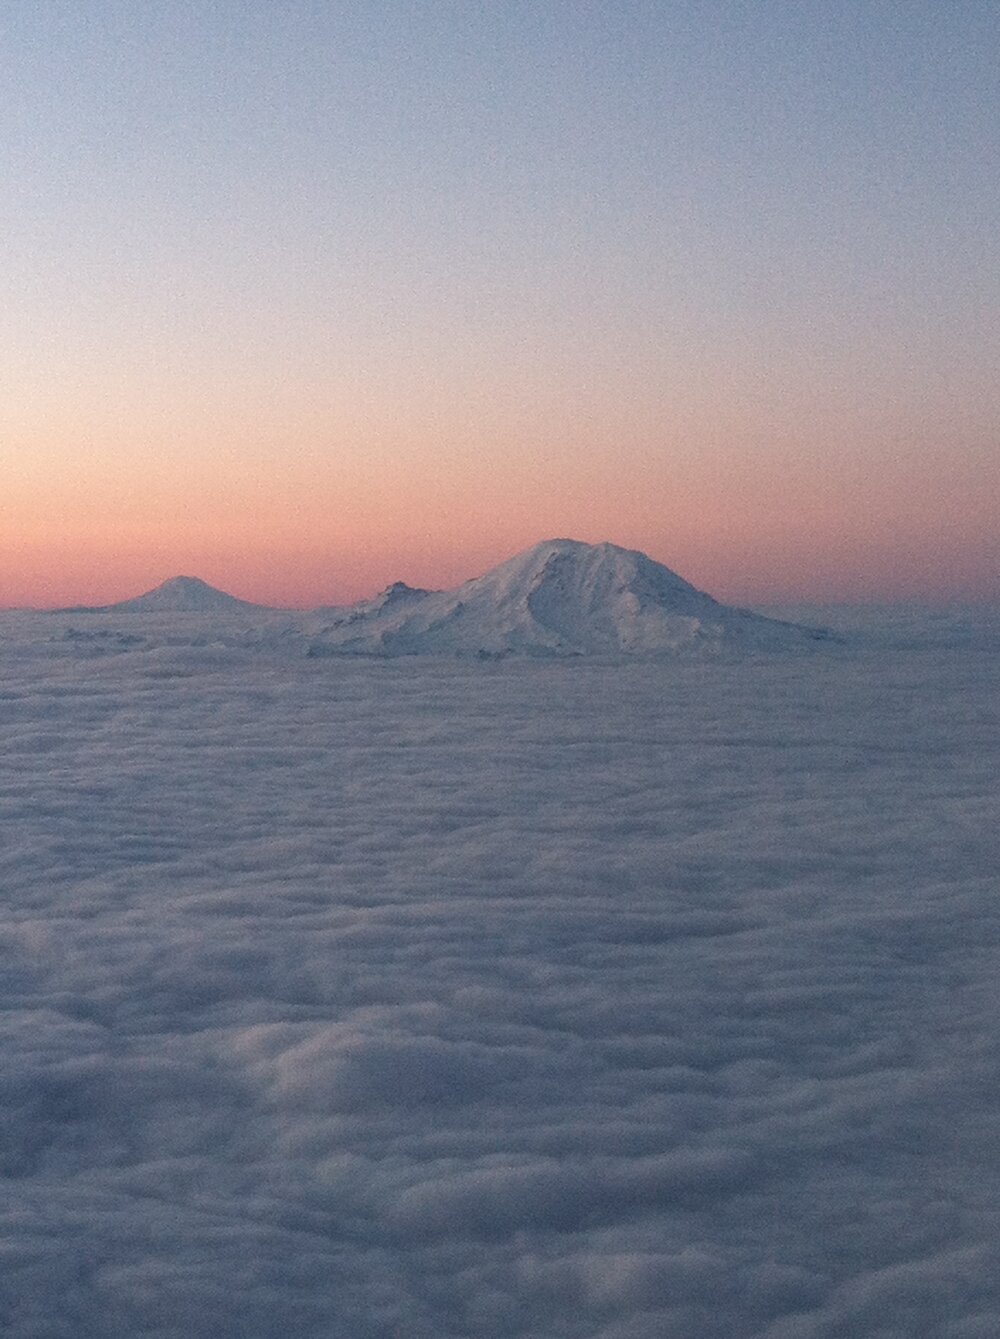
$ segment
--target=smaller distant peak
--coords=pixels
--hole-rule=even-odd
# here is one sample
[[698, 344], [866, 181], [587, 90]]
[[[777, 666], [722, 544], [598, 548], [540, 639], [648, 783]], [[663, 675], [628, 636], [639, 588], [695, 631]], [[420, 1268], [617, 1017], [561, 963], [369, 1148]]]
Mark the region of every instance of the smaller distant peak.
[[244, 601], [212, 586], [200, 578], [187, 575], [181, 575], [168, 579], [142, 595], [109, 607], [126, 612], [220, 612], [259, 608], [250, 602]]
[[187, 590], [210, 591], [215, 589], [202, 579], [194, 576], [186, 575], [178, 575], [164, 581], [153, 589], [160, 590]]

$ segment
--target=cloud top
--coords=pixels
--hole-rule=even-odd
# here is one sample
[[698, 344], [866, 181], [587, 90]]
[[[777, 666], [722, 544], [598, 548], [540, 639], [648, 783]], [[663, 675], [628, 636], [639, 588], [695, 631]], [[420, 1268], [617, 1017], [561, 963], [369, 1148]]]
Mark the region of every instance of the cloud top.
[[201, 616], [87, 623], [97, 641], [62, 636], [83, 619], [8, 615], [0, 619], [4, 915], [0, 924], [3, 1157], [6, 1209], [0, 1316], [13, 1339], [121, 1335], [376, 1337], [627, 1339], [724, 1334], [746, 1339], [927, 1334], [952, 1339], [995, 1332], [997, 1318], [995, 830], [1000, 759], [993, 646], [906, 637], [906, 644], [845, 643], [832, 655], [727, 661], [373, 660], [279, 657], [204, 630]]

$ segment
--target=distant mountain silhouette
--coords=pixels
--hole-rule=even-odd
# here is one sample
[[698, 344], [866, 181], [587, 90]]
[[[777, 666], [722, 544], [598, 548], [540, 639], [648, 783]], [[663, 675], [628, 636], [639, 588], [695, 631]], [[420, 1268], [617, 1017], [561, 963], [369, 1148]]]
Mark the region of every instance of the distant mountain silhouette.
[[210, 585], [196, 577], [178, 576], [139, 596], [110, 605], [79, 608], [71, 612], [111, 612], [134, 613], [152, 612], [183, 613], [228, 613], [255, 610], [263, 607], [239, 599]]

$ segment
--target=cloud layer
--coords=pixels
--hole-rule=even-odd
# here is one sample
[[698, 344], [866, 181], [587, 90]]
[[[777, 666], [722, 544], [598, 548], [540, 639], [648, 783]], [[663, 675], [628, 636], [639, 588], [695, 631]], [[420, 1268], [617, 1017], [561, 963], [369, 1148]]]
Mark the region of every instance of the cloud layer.
[[996, 1150], [998, 928], [994, 858], [1000, 742], [992, 652], [986, 644], [833, 647], [807, 660], [761, 659], [738, 665], [380, 662], [294, 658], [190, 625], [6, 615], [0, 623], [2, 1103], [5, 1200], [0, 1316], [15, 1339], [132, 1335], [617, 1339], [837, 1339], [861, 1335], [969, 1338], [1000, 1333]]

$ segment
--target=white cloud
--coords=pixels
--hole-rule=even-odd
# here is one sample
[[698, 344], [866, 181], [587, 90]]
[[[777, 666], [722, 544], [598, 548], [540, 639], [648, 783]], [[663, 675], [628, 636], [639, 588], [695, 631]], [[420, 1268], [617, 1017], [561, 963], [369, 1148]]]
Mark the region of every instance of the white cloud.
[[66, 639], [74, 619], [9, 614], [0, 622], [2, 1078], [0, 1084], [6, 1223], [1, 1239], [0, 1312], [11, 1336], [383, 1336], [760, 1339], [924, 1334], [956, 1339], [997, 1333], [997, 908], [995, 890], [998, 746], [994, 657], [987, 643], [882, 645], [836, 646], [815, 657], [721, 665], [309, 661], [302, 643], [145, 619], [136, 641]]

